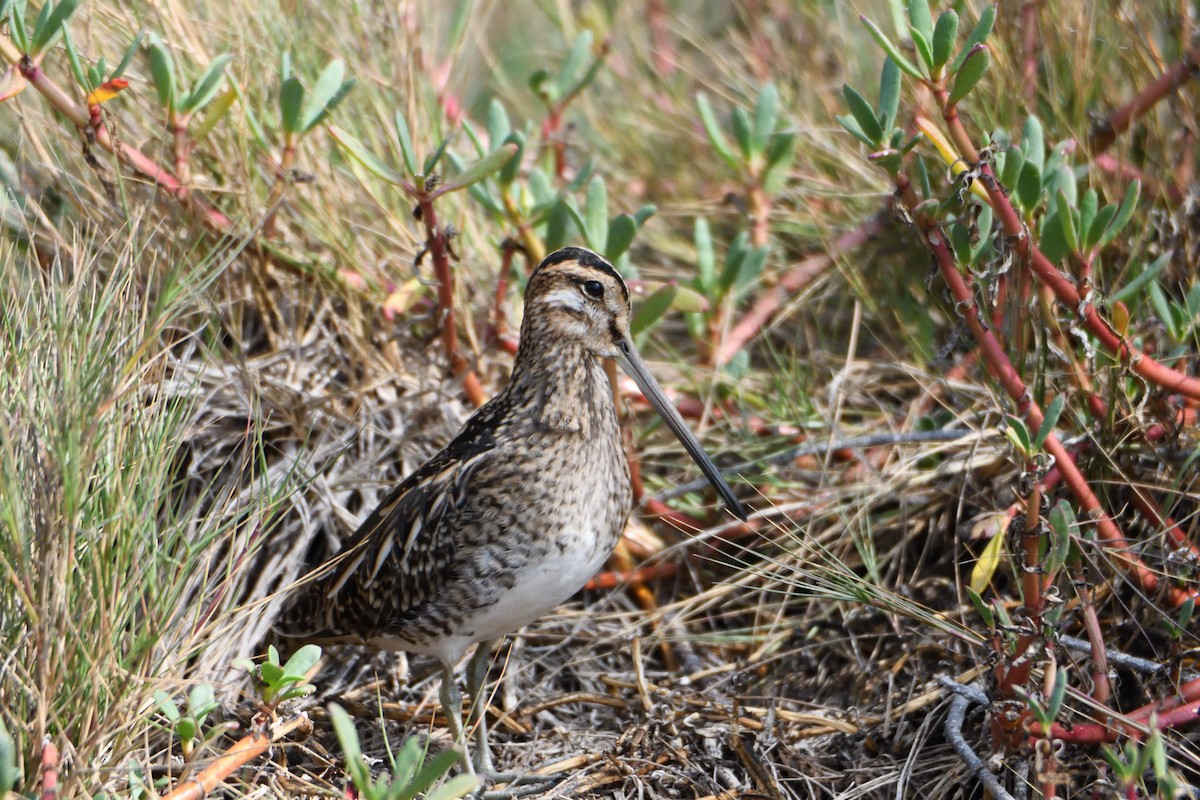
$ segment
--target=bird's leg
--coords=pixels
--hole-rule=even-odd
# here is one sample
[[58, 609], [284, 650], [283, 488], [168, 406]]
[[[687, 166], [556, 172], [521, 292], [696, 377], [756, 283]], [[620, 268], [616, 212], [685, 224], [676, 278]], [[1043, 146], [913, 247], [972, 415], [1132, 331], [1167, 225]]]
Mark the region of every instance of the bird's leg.
[[479, 643], [467, 666], [466, 673], [467, 690], [471, 703], [467, 725], [474, 725], [476, 738], [476, 765], [480, 773], [494, 773], [488, 738], [486, 717], [487, 697], [485, 684], [492, 654], [497, 640], [487, 640]]
[[465, 739], [462, 718], [462, 696], [455, 677], [453, 665], [443, 665], [440, 692], [440, 699], [455, 745], [459, 750], [460, 760], [466, 773], [474, 775], [474, 769]]
[[480, 796], [485, 800], [512, 800], [544, 790], [547, 785], [559, 783], [563, 777], [558, 775], [543, 776], [516, 772], [496, 772], [491, 757], [486, 720], [487, 694], [485, 685], [491, 659], [497, 640], [488, 640], [480, 643], [468, 663], [466, 670], [466, 682], [471, 704], [467, 725], [475, 725], [476, 751], [475, 763], [476, 773], [490, 783], [507, 784], [506, 788], [485, 792]]

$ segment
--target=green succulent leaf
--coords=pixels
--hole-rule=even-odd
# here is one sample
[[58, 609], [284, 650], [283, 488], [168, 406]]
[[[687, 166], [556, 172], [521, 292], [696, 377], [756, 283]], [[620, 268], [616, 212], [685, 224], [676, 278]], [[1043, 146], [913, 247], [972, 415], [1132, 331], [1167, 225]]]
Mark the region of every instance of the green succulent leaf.
[[301, 113], [305, 92], [304, 87], [299, 79], [294, 75], [284, 80], [281, 86], [279, 97], [282, 127], [285, 133], [290, 134], [299, 133], [301, 128]]
[[1078, 210], [1079, 216], [1078, 224], [1080, 244], [1083, 250], [1090, 250], [1096, 242], [1091, 238], [1091, 233], [1098, 210], [1098, 194], [1094, 188], [1088, 188], [1079, 202]]
[[515, 156], [506, 161], [499, 172], [498, 181], [502, 186], [510, 186], [516, 180], [523, 160], [526, 141], [522, 133], [514, 131], [507, 135], [504, 146], [515, 146]]
[[1023, 456], [1029, 456], [1033, 452], [1030, 435], [1027, 427], [1021, 419], [1012, 415], [1005, 415], [1005, 435]]
[[883, 131], [874, 110], [864, 97], [848, 84], [844, 84], [842, 88], [843, 95], [859, 129], [866, 137], [868, 144], [874, 147], [878, 146], [883, 137]]
[[1136, 180], [1128, 186], [1125, 195], [1113, 221], [1105, 229], [1099, 240], [1100, 246], [1106, 246], [1116, 238], [1129, 222], [1137, 206], [1140, 194], [1141, 182]]
[[551, 207], [547, 217], [544, 240], [547, 250], [552, 252], [562, 247], [566, 242], [569, 235], [572, 221], [577, 215], [577, 211], [569, 204], [565, 197], [560, 196]]
[[1033, 446], [1036, 450], [1040, 450], [1047, 438], [1053, 431], [1065, 407], [1065, 396], [1059, 393], [1051, 402], [1043, 414], [1043, 420], [1033, 440]]
[[1139, 299], [1146, 287], [1156, 281], [1161, 274], [1169, 265], [1174, 254], [1174, 251], [1167, 251], [1149, 265], [1139, 274], [1125, 285], [1111, 294], [1110, 298], [1112, 302], [1120, 302], [1131, 303]]
[[710, 143], [714, 150], [731, 168], [738, 169], [740, 165], [717, 121], [707, 97], [704, 93], [697, 93], [696, 100], [701, 119]]
[[1056, 195], [1057, 205], [1057, 218], [1062, 230], [1063, 239], [1070, 253], [1079, 253], [1079, 240], [1074, 218], [1074, 211], [1069, 200], [1064, 192], [1060, 190]]
[[432, 195], [437, 197], [466, 188], [490, 177], [499, 171], [516, 156], [518, 149], [517, 145], [513, 143], [506, 143], [496, 150], [468, 167], [460, 174], [442, 184]]
[[932, 38], [932, 67], [936, 70], [942, 68], [949, 60], [957, 37], [959, 20], [956, 12], [952, 9], [948, 9], [938, 17]]
[[504, 142], [512, 131], [510, 119], [504, 106], [498, 99], [493, 98], [488, 107], [486, 126], [490, 143], [494, 146], [497, 142]]
[[409, 127], [401, 111], [397, 110], [394, 116], [398, 144], [401, 150], [401, 154], [408, 176], [417, 176], [417, 167], [414, 147]]
[[65, 24], [78, 8], [79, 0], [61, 0], [56, 4], [47, 0], [35, 25], [33, 39], [30, 48], [32, 57], [41, 54], [57, 41], [65, 29]]
[[948, 99], [949, 104], [955, 104], [961, 101], [977, 85], [989, 68], [991, 59], [990, 52], [986, 44], [981, 43], [975, 46], [968, 54], [962, 65], [956, 74], [953, 86]]
[[901, 71], [914, 78], [920, 79], [924, 77], [920, 69], [904, 56], [896, 46], [873, 22], [861, 14], [859, 20], [865, 25], [872, 36]]
[[153, 696], [160, 711], [171, 723], [176, 723], [182, 716], [175, 702], [167, 692], [160, 690], [156, 690]]
[[649, 331], [662, 317], [671, 306], [675, 299], [678, 288], [675, 283], [667, 283], [660, 287], [642, 300], [635, 311], [630, 324], [631, 334], [636, 338]]
[[1089, 228], [1087, 236], [1089, 244], [1089, 248], [1094, 248], [1100, 244], [1106, 231], [1111, 223], [1118, 209], [1117, 203], [1109, 203], [1098, 210]]
[[954, 63], [949, 67], [949, 72], [957, 72], [976, 45], [982, 44], [990, 36], [996, 17], [997, 7], [995, 3], [984, 10], [972, 31], [969, 35]]
[[1023, 128], [1020, 146], [1024, 154], [1026, 162], [1034, 165], [1040, 173], [1045, 171], [1045, 144], [1043, 126], [1035, 115], [1031, 115], [1026, 118]]
[[984, 602], [980, 594], [969, 586], [965, 586], [964, 589], [976, 610], [985, 624], [990, 629], [994, 629], [995, 625], [995, 616], [992, 611], [990, 606]]
[[928, 0], [910, 0], [908, 10], [911, 27], [927, 40], [931, 40], [934, 30], [931, 12]]
[[867, 146], [872, 148], [877, 145], [870, 139], [852, 116], [838, 115], [834, 118], [845, 130]]
[[900, 99], [901, 79], [901, 73], [893, 60], [889, 57], [885, 57], [880, 77], [879, 102], [877, 109], [877, 116], [882, 127], [885, 131], [896, 126]]
[[1066, 500], [1059, 500], [1046, 517], [1050, 533], [1050, 546], [1047, 557], [1046, 568], [1049, 573], [1057, 572], [1066, 562], [1070, 554], [1071, 540], [1071, 531], [1076, 525], [1076, 520], [1073, 509]]
[[593, 41], [593, 34], [588, 30], [583, 30], [576, 37], [556, 81], [556, 86], [559, 98], [568, 93], [572, 88], [591, 52]]
[[386, 165], [357, 139], [334, 124], [328, 128], [330, 135], [339, 146], [352, 158], [373, 174], [382, 179], [397, 186], [411, 186], [402, 175]]
[[[67, 52], [69, 65], [78, 84], [86, 91], [90, 91], [96, 88], [101, 81], [96, 80], [99, 75], [93, 67], [85, 72], [81, 62], [70, 30], [67, 27], [64, 31], [64, 48]], [[7, 11], [0, 11], [0, 20], [2, 20]]]
[[187, 97], [179, 101], [179, 111], [186, 114], [191, 114], [201, 109], [214, 99], [224, 77], [225, 70], [234, 57], [230, 54], [225, 54], [216, 58], [202, 74]]
[[777, 125], [779, 95], [778, 90], [774, 83], [768, 82], [761, 87], [755, 110], [752, 141], [756, 152], [763, 152], [767, 147]]
[[1042, 178], [1039, 165], [1026, 159], [1021, 169], [1016, 188], [1016, 195], [1018, 202], [1025, 211], [1030, 211], [1037, 207], [1041, 197], [1042, 185]]
[[[123, 53], [121, 60], [113, 71], [108, 76], [109, 79], [117, 78], [123, 76], [139, 50], [146, 34], [144, 30], [139, 30], [132, 42]], [[101, 73], [103, 76], [103, 69]]]
[[628, 251], [638, 231], [638, 225], [632, 216], [628, 214], [622, 214], [611, 220], [604, 250], [605, 257], [611, 262], [615, 262]]
[[18, 776], [16, 765], [16, 748], [14, 740], [6, 728], [2, 719], [0, 719], [0, 797], [6, 796], [15, 787]]
[[148, 53], [150, 70], [158, 95], [160, 104], [170, 111], [175, 110], [175, 70], [173, 58], [157, 36], [152, 36]]
[[923, 67], [923, 73], [928, 73], [932, 66], [933, 60], [932, 47], [928, 37], [919, 30], [913, 26], [909, 26], [909, 34], [915, 49], [921, 60], [920, 63]]
[[346, 65], [342, 59], [333, 59], [319, 77], [305, 106], [301, 126], [302, 132], [308, 132], [324, 121], [346, 97], [356, 84], [356, 78], [344, 79]]
[[423, 167], [423, 175], [427, 178], [434, 174], [434, 171], [447, 150], [453, 138], [452, 135], [443, 138], [436, 149], [425, 160]]
[[602, 251], [607, 242], [608, 234], [608, 203], [605, 183], [600, 176], [596, 176], [589, 182], [585, 198], [584, 220], [585, 225], [581, 228], [590, 247], [596, 251]]

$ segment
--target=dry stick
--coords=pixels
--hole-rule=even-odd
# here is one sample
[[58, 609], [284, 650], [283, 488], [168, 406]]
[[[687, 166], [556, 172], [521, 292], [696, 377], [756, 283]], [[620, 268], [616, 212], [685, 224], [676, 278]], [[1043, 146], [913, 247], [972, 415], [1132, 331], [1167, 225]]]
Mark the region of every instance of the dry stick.
[[1103, 347], [1147, 381], [1195, 400], [1200, 400], [1200, 381], [1161, 364], [1126, 341], [1099, 313], [1094, 303], [1081, 297], [1074, 282], [1056, 267], [1033, 243], [1009, 197], [992, 170], [991, 165], [980, 161], [979, 154], [958, 115], [956, 105], [948, 102], [948, 93], [944, 87], [935, 87], [934, 93], [940, 106], [952, 140], [964, 160], [973, 165], [978, 164], [990, 203], [1006, 234], [1015, 239], [1017, 254], [1022, 262], [1029, 263], [1042, 282], [1051, 288], [1058, 300], [1081, 317], [1087, 330], [1100, 341]]
[[1157, 103], [1193, 77], [1200, 64], [1200, 44], [1196, 44], [1180, 61], [1175, 63], [1163, 74], [1149, 85], [1131, 101], [1110, 115], [1090, 136], [1090, 149], [1093, 154], [1101, 153], [1111, 146], [1117, 137], [1126, 131], [1135, 120], [1144, 114]]
[[779, 283], [761, 294], [744, 317], [735, 324], [717, 350], [714, 361], [717, 366], [724, 365], [751, 340], [776, 313], [789, 298], [822, 274], [834, 264], [837, 258], [859, 247], [879, 235], [889, 223], [889, 217], [882, 212], [867, 219], [856, 228], [838, 239], [826, 252], [809, 257], [792, 268], [780, 279]]
[[162, 800], [201, 800], [223, 783], [231, 774], [268, 750], [272, 742], [279, 739], [297, 729], [307, 726], [311, 731], [311, 721], [303, 716], [297, 716], [272, 729], [269, 736], [261, 729], [253, 731], [237, 742], [202, 771], [166, 795]]
[[974, 751], [964, 738], [962, 731], [966, 710], [970, 702], [967, 696], [956, 692], [952, 699], [944, 726], [944, 733], [958, 756], [985, 787], [992, 797], [1002, 800], [1014, 800], [1000, 782], [996, 775], [989, 770], [986, 764]]
[[453, 375], [462, 377], [464, 390], [469, 401], [476, 407], [481, 406], [486, 400], [482, 387], [476, 375], [460, 352], [454, 303], [454, 284], [445, 232], [439, 226], [432, 201], [426, 194], [419, 198], [419, 216], [426, 229], [426, 246], [433, 259], [438, 290], [438, 312], [442, 329], [442, 341]]
[[90, 130], [97, 144], [155, 182], [160, 188], [196, 213], [209, 228], [221, 232], [227, 232], [233, 228], [233, 220], [198, 198], [189, 195], [184, 186], [163, 168], [136, 148], [114, 139], [107, 126], [93, 120], [86, 106], [74, 100], [6, 36], [0, 35], [0, 57], [17, 66], [22, 76], [57, 110], [69, 119], [84, 136]]

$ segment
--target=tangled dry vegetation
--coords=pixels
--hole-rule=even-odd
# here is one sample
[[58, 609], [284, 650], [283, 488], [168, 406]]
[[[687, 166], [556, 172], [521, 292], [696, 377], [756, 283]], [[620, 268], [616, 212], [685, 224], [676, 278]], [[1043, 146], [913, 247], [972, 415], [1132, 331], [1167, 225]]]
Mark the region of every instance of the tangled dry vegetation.
[[[747, 526], [723, 518], [634, 392], [625, 391], [640, 507], [614, 560], [570, 605], [512, 638], [493, 664], [492, 722], [500, 768], [562, 775], [547, 797], [1137, 797], [1196, 791], [1196, 624], [1200, 287], [1197, 260], [1195, 5], [965, 2], [443, 3], [63, 2], [39, 6], [0, 0], [0, 50], [11, 67], [0, 81], [0, 641], [0, 794], [130, 797], [270, 796], [344, 796], [350, 771], [360, 796], [385, 797], [354, 771], [401, 772], [386, 756], [408, 741], [446, 746], [433, 668], [351, 648], [324, 653], [309, 696], [276, 704], [279, 681], [253, 686], [239, 658], [262, 660], [285, 589], [347, 536], [387, 488], [444, 445], [473, 406], [506, 380], [527, 271], [557, 243], [587, 244], [616, 260], [638, 292], [639, 335], [656, 373], [757, 513]], [[351, 711], [365, 763], [335, 737], [329, 702]], [[393, 797], [423, 788], [396, 779]]]

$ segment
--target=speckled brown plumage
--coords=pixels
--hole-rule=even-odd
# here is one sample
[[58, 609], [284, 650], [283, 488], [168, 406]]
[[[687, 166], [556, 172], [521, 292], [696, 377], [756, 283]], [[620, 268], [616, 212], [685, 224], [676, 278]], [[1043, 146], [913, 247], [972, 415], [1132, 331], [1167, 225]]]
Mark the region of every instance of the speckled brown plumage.
[[[520, 345], [508, 386], [477, 411], [449, 445], [403, 481], [365, 521], [339, 555], [318, 570], [287, 609], [277, 627], [286, 636], [317, 642], [361, 642], [384, 648], [434, 655], [444, 664], [444, 681], [453, 682], [453, 668], [473, 643], [490, 641], [528, 624], [569, 598], [601, 567], [618, 540], [632, 507], [629, 475], [611, 392], [601, 357], [616, 357], [639, 383], [734, 510], [744, 517], [735, 499], [666, 401], [631, 347], [629, 292], [613, 267], [591, 251], [568, 247], [547, 257], [529, 279]], [[443, 702], [454, 702], [453, 686], [444, 686]]]

